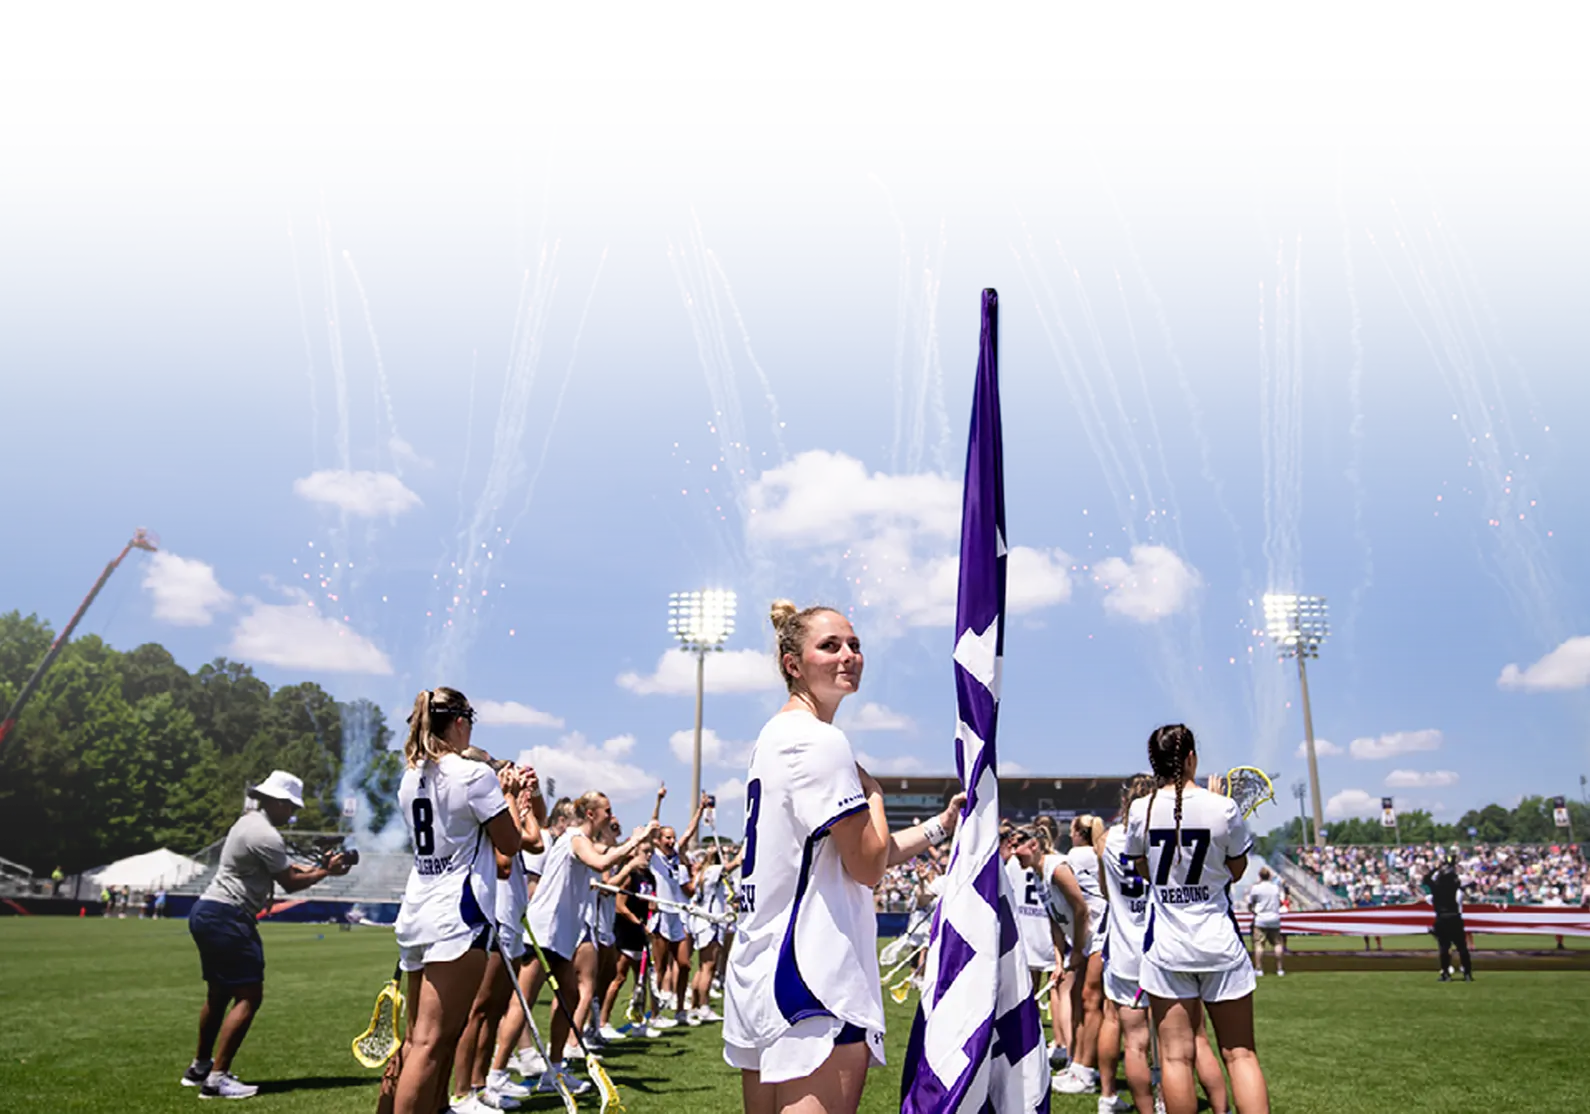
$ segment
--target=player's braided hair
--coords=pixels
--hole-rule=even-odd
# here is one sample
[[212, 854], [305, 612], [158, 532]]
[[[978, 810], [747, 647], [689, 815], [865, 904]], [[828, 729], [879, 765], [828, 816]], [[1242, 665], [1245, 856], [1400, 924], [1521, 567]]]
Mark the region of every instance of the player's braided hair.
[[776, 661], [788, 691], [793, 695], [800, 685], [799, 679], [793, 675], [785, 664], [785, 655], [792, 655], [799, 660], [808, 632], [809, 620], [815, 615], [822, 612], [838, 612], [833, 608], [821, 605], [799, 610], [793, 602], [781, 598], [770, 605], [770, 620], [776, 635]]
[[1182, 815], [1184, 774], [1187, 759], [1195, 750], [1195, 741], [1192, 731], [1183, 724], [1159, 726], [1151, 735], [1148, 742], [1149, 761], [1156, 780], [1155, 788], [1150, 794], [1146, 821], [1151, 821], [1154, 802], [1158, 789], [1173, 783], [1175, 790], [1174, 818], [1175, 822], [1175, 855], [1178, 863], [1181, 849], [1180, 834]]
[[446, 687], [439, 688], [421, 691], [416, 697], [413, 710], [408, 718], [408, 732], [404, 745], [404, 753], [407, 764], [411, 768], [420, 766], [426, 761], [434, 761], [454, 750], [442, 738], [458, 719], [473, 721], [474, 712], [462, 692]]

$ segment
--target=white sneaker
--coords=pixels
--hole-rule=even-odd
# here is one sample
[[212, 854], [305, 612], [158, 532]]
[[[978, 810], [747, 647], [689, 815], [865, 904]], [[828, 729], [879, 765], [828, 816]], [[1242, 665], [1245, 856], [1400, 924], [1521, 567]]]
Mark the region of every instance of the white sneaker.
[[480, 1100], [475, 1092], [461, 1096], [454, 1096], [450, 1098], [448, 1108], [449, 1114], [488, 1114], [488, 1110]]
[[1276, 973], [1277, 977], [1284, 977], [1285, 973], [1284, 969], [1278, 967]]
[[1132, 1102], [1119, 1092], [1109, 1097], [1100, 1096], [1097, 1107], [1098, 1114], [1130, 1114], [1135, 1108]]
[[201, 1088], [199, 1096], [202, 1099], [221, 1098], [226, 1099], [247, 1099], [255, 1096], [259, 1090], [258, 1086], [243, 1084], [232, 1072], [220, 1073], [211, 1071]]
[[1265, 973], [1262, 967], [1255, 968], [1255, 978], [1264, 977]]
[[698, 1010], [691, 1010], [684, 1012], [683, 1017], [684, 1023], [690, 1027], [698, 1027], [702, 1024], [703, 1020]]
[[510, 1067], [521, 1075], [525, 1079], [535, 1078], [542, 1074], [548, 1066], [546, 1061], [534, 1047], [519, 1050], [510, 1060]]
[[[515, 1097], [504, 1092], [489, 1087], [475, 1094], [476, 1110], [482, 1114], [490, 1114], [494, 1111], [512, 1111], [520, 1109], [523, 1104], [520, 1097]], [[527, 1087], [525, 1098], [531, 1093]]]
[[1052, 1080], [1052, 1090], [1057, 1093], [1070, 1094], [1093, 1094], [1098, 1092], [1099, 1086], [1096, 1076], [1091, 1078], [1089, 1069], [1075, 1066], [1054, 1076]]
[[723, 998], [723, 991], [720, 985], [715, 984], [711, 987], [710, 994], [710, 998], [720, 1000]]
[[718, 1013], [710, 1006], [702, 1006], [697, 1009], [696, 1013], [700, 1021], [706, 1023], [715, 1023], [724, 1021], [722, 1015]]
[[628, 1038], [625, 1033], [615, 1028], [609, 1024], [603, 1026], [598, 1030], [598, 1034], [602, 1041], [606, 1043], [614, 1043], [622, 1041]]
[[565, 1061], [571, 1059], [585, 1059], [585, 1051], [577, 1044], [568, 1044], [564, 1050], [564, 1057]]
[[486, 1090], [517, 1099], [527, 1098], [532, 1092], [530, 1087], [521, 1083], [514, 1082], [506, 1071], [493, 1070], [488, 1073]]
[[665, 1016], [667, 1015], [660, 1015], [650, 1020], [650, 1027], [654, 1029], [670, 1029], [678, 1026], [679, 1022], [676, 1018]]

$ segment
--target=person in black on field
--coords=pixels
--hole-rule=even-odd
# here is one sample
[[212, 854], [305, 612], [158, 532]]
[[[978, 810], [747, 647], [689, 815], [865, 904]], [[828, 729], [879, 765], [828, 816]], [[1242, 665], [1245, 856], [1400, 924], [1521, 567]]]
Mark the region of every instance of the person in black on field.
[[1441, 981], [1450, 981], [1450, 953], [1453, 946], [1457, 949], [1465, 981], [1472, 981], [1471, 959], [1467, 944], [1462, 912], [1461, 883], [1457, 873], [1455, 860], [1448, 858], [1434, 871], [1425, 876], [1424, 885], [1430, 892], [1434, 909], [1434, 932], [1439, 945]]

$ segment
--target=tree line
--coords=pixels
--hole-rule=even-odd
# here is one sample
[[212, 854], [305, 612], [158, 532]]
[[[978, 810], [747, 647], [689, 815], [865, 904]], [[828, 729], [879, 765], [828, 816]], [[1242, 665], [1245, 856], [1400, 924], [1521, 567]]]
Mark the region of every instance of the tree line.
[[[1342, 845], [1364, 844], [1375, 845], [1436, 843], [1484, 844], [1513, 843], [1544, 844], [1569, 842], [1569, 832], [1555, 826], [1552, 797], [1528, 796], [1512, 809], [1495, 803], [1467, 811], [1455, 823], [1438, 823], [1427, 810], [1412, 810], [1397, 813], [1397, 828], [1384, 827], [1378, 818], [1352, 818], [1323, 825], [1322, 835], [1327, 843]], [[1303, 835], [1301, 818], [1293, 817], [1284, 825], [1273, 829], [1259, 840], [1261, 854], [1312, 842], [1311, 834]], [[1566, 802], [1575, 842], [1590, 833], [1590, 809], [1580, 800], [1568, 798]]]
[[[66, 645], [9, 738], [0, 774], [0, 855], [44, 873], [59, 865], [68, 874], [164, 846], [189, 854], [222, 837], [242, 807], [245, 789], [279, 767], [303, 777], [305, 802], [297, 823], [304, 830], [336, 830], [342, 813], [337, 790], [346, 754], [360, 751], [346, 723], [367, 733], [370, 745], [361, 769], [350, 771], [371, 829], [383, 828], [392, 812], [403, 764], [381, 710], [369, 701], [339, 702], [313, 682], [271, 688], [244, 664], [219, 658], [190, 673], [156, 642], [119, 652], [96, 636], [83, 636]], [[7, 707], [55, 637], [47, 622], [15, 611], [0, 616], [0, 708]]]

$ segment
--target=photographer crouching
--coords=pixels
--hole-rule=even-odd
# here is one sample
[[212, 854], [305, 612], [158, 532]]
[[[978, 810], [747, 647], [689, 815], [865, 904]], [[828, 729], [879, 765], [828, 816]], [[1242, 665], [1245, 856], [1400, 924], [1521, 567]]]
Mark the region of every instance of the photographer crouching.
[[354, 852], [331, 854], [323, 867], [306, 868], [292, 864], [280, 829], [303, 804], [301, 778], [277, 769], [248, 792], [260, 807], [244, 813], [231, 828], [222, 849], [217, 874], [189, 915], [189, 927], [199, 951], [208, 996], [200, 1011], [197, 1055], [180, 1080], [183, 1086], [201, 1087], [200, 1098], [240, 1099], [255, 1096], [259, 1087], [242, 1083], [231, 1071], [232, 1062], [249, 1029], [263, 996], [264, 956], [256, 921], [272, 898], [274, 883], [290, 893], [305, 889], [331, 876], [346, 874], [357, 858]]

